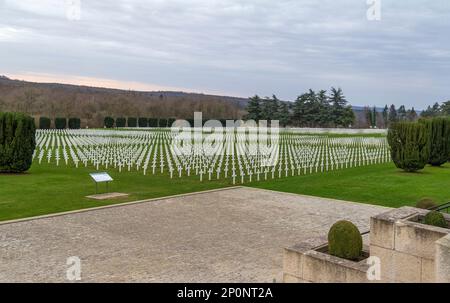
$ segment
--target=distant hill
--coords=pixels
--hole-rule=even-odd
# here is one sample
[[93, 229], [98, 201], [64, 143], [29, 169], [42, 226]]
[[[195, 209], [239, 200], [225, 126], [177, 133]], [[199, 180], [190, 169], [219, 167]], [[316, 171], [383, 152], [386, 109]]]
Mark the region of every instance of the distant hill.
[[0, 110], [17, 111], [26, 112], [36, 117], [43, 116], [54, 117], [81, 117], [83, 126], [102, 127], [104, 116], [123, 117], [174, 118], [190, 119], [195, 111], [202, 111], [204, 118], [227, 119], [241, 119], [245, 113], [245, 109], [248, 100], [243, 98], [171, 91], [137, 91], [54, 83], [40, 83], [9, 79], [5, 76], [0, 76]]
[[144, 96], [153, 97], [162, 95], [166, 97], [182, 97], [213, 98], [219, 97], [224, 101], [233, 102], [237, 104], [241, 103], [241, 106], [245, 106], [248, 100], [247, 98], [243, 98], [228, 96], [221, 96], [198, 93], [192, 93], [177, 91], [139, 91], [119, 89], [79, 85], [55, 83], [41, 83], [18, 80], [14, 80], [0, 74], [0, 85], [6, 85], [18, 87], [24, 87], [45, 88], [66, 90], [67, 92], [109, 94], [120, 94], [133, 92], [133, 94]]
[[[19, 111], [26, 112], [35, 117], [46, 116], [51, 118], [60, 117], [79, 117], [82, 121], [82, 126], [97, 127], [102, 127], [105, 116], [121, 117], [174, 118], [191, 119], [194, 111], [201, 111], [205, 119], [242, 119], [246, 113], [245, 109], [249, 98], [245, 98], [173, 91], [139, 91], [87, 86], [55, 83], [40, 83], [10, 79], [5, 76], [0, 75], [0, 111]], [[355, 127], [367, 127], [365, 111], [365, 106], [352, 106], [356, 116]], [[383, 108], [377, 108], [378, 115], [380, 121]]]

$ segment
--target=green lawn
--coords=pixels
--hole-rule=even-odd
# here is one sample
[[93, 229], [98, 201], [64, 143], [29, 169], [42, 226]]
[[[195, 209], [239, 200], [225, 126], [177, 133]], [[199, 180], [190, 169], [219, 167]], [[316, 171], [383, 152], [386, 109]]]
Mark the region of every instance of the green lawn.
[[[95, 186], [87, 173], [95, 171], [91, 168], [57, 167], [53, 164], [35, 165], [28, 173], [19, 175], [0, 175], [0, 221], [105, 205], [130, 201], [219, 188], [232, 185], [229, 180], [213, 181], [207, 181], [207, 175], [201, 183], [197, 177], [170, 178], [166, 175], [145, 176], [141, 173], [109, 171], [115, 180], [110, 187], [110, 191], [129, 193], [129, 197], [125, 199], [101, 201], [88, 200], [85, 196], [95, 193]], [[249, 186], [287, 192], [326, 197], [358, 202], [397, 207], [405, 205], [414, 205], [421, 197], [430, 197], [441, 203], [450, 201], [450, 164], [440, 168], [428, 167], [420, 173], [405, 173], [395, 168], [394, 164], [381, 164], [371, 166], [352, 168], [319, 174], [306, 175], [244, 184]], [[100, 188], [104, 190], [104, 183]]]
[[[108, 171], [114, 180], [109, 187], [109, 191], [129, 193], [130, 197], [112, 200], [96, 201], [84, 197], [95, 193], [95, 185], [88, 174], [95, 171], [91, 168], [78, 168], [61, 166], [57, 167], [53, 164], [34, 164], [27, 174], [12, 175], [0, 174], [0, 221], [79, 209], [150, 198], [160, 197], [185, 193], [212, 189], [229, 186], [228, 181], [207, 181], [207, 176], [203, 175], [204, 181], [200, 182], [198, 177], [183, 177], [178, 179], [178, 175], [172, 179], [167, 175], [151, 175], [151, 172], [145, 176], [140, 172], [119, 172], [114, 170]], [[100, 184], [98, 192], [105, 191], [105, 184]]]
[[322, 174], [316, 174], [279, 179], [250, 184], [254, 187], [286, 192], [331, 198], [394, 207], [398, 207], [407, 205], [414, 206], [418, 200], [424, 197], [430, 197], [439, 203], [450, 202], [450, 164], [440, 167], [427, 166], [423, 171], [416, 173], [407, 173], [398, 169], [392, 164], [381, 164], [370, 166], [353, 168], [329, 172]]

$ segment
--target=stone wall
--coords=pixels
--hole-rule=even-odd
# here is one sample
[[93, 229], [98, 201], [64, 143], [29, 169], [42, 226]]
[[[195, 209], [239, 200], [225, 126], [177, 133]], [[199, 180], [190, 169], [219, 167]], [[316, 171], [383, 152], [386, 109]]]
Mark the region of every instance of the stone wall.
[[[345, 283], [351, 283], [367, 281], [366, 274], [369, 267], [364, 260], [359, 262], [355, 262], [335, 257], [321, 251], [327, 247], [327, 243], [326, 238], [318, 237], [306, 241], [285, 249], [283, 263], [284, 272], [283, 273], [283, 281], [289, 283], [313, 282], [324, 283], [330, 282]], [[365, 247], [365, 250], [368, 254], [368, 247]]]
[[[370, 244], [367, 250], [371, 257], [378, 257], [381, 262], [381, 280], [376, 282], [450, 282], [450, 229], [440, 228], [419, 223], [419, 219], [426, 215], [429, 211], [408, 207], [403, 207], [378, 215], [371, 218], [370, 237]], [[323, 237], [311, 239], [284, 250], [283, 278], [284, 282], [370, 282], [366, 274], [369, 267], [366, 261], [354, 262], [335, 257], [321, 251], [327, 244], [327, 239]], [[449, 223], [450, 215], [444, 215]]]
[[[370, 255], [379, 257], [381, 261], [381, 273], [382, 281], [387, 282], [436, 282], [436, 267], [445, 266], [443, 263], [450, 263], [450, 258], [446, 260], [441, 259], [440, 264], [436, 263], [436, 242], [442, 238], [449, 234], [450, 230], [418, 223], [417, 219], [426, 215], [428, 211], [410, 207], [403, 207], [379, 215], [371, 218], [370, 245]], [[449, 221], [450, 217], [446, 215]]]

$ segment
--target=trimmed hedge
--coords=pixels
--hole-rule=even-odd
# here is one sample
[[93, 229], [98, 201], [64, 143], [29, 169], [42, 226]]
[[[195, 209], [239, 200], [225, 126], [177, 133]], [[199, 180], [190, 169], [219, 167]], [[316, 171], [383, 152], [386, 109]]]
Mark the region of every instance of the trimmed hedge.
[[168, 121], [167, 125], [168, 127], [172, 127], [173, 123], [177, 120], [174, 118], [169, 118]]
[[51, 127], [51, 119], [47, 117], [40, 117], [39, 120], [39, 128], [42, 129], [50, 129]]
[[81, 120], [78, 118], [69, 118], [68, 123], [69, 129], [80, 129], [81, 127]]
[[158, 119], [156, 118], [149, 118], [148, 121], [148, 126], [151, 127], [158, 127]]
[[143, 117], [141, 117], [138, 119], [138, 123], [139, 127], [148, 127], [148, 119]]
[[137, 127], [137, 118], [132, 117], [128, 117], [127, 122], [127, 126], [130, 127]]
[[67, 125], [67, 120], [66, 118], [58, 117], [56, 118], [55, 119], [55, 128], [58, 129], [65, 129]]
[[104, 120], [104, 126], [107, 128], [113, 128], [115, 120], [114, 122], [114, 119], [111, 117], [105, 117]]
[[446, 118], [438, 117], [440, 118], [434, 118], [430, 120], [420, 120], [421, 123], [425, 124], [428, 129], [430, 137], [430, 154], [428, 163], [434, 166], [440, 166], [446, 163], [448, 160], [450, 152], [450, 120]]
[[116, 127], [121, 128], [125, 127], [126, 125], [126, 118], [122, 117], [118, 117], [120, 118], [116, 118], [115, 125], [116, 123]]
[[350, 260], [357, 260], [362, 254], [362, 250], [363, 244], [362, 237], [359, 230], [353, 223], [348, 221], [343, 220], [335, 223], [330, 229], [328, 236], [328, 250], [330, 254], [338, 257]]
[[408, 172], [413, 172], [424, 168], [427, 163], [428, 163], [430, 154], [430, 139], [428, 127], [422, 123], [400, 122], [392, 124], [389, 130], [387, 138], [391, 149], [391, 155], [394, 162], [397, 167]]
[[187, 119], [185, 120], [189, 123], [190, 127], [194, 127], [194, 123], [195, 123], [194, 119]]
[[32, 156], [36, 145], [35, 136], [36, 129], [34, 120], [32, 117], [19, 113], [0, 113], [0, 172], [5, 173], [17, 173], [27, 171], [30, 167], [32, 163]]
[[169, 120], [165, 119], [159, 119], [158, 126], [159, 127], [167, 127], [167, 121]]

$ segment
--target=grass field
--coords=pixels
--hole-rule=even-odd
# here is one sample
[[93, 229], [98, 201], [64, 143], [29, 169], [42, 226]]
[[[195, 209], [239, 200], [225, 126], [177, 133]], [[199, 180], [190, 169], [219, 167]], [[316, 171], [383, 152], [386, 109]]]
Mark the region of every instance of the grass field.
[[293, 193], [332, 198], [391, 207], [398, 207], [407, 205], [414, 206], [417, 201], [424, 197], [430, 197], [439, 203], [450, 202], [450, 167], [448, 163], [441, 167], [435, 167], [427, 166], [423, 171], [415, 173], [407, 173], [396, 168], [393, 163], [383, 164], [339, 170], [322, 174], [316, 174], [304, 176], [299, 176], [256, 183], [252, 183], [253, 187]]
[[[98, 201], [85, 198], [85, 196], [95, 194], [95, 185], [88, 174], [96, 171], [91, 168], [57, 167], [53, 164], [34, 164], [27, 174], [13, 175], [0, 174], [0, 221], [79, 209], [150, 198], [160, 197], [223, 187], [228, 186], [228, 181], [209, 181], [199, 182], [198, 177], [171, 178], [165, 175], [144, 175], [140, 172], [108, 171], [114, 180], [109, 187], [109, 191], [129, 193], [129, 197], [119, 199]], [[106, 185], [100, 183], [99, 192], [105, 191]]]
[[[20, 175], [0, 175], [0, 221], [92, 207], [143, 199], [152, 198], [231, 186], [230, 180], [206, 181], [200, 182], [197, 177], [170, 178], [166, 175], [145, 176], [136, 172], [120, 172], [114, 171], [109, 172], [115, 180], [110, 187], [110, 191], [129, 193], [131, 195], [125, 199], [100, 201], [88, 200], [85, 196], [95, 193], [95, 186], [87, 173], [95, 171], [91, 168], [75, 168], [45, 164], [39, 165], [35, 164], [28, 173]], [[420, 173], [405, 173], [395, 168], [394, 164], [381, 164], [370, 166], [352, 168], [324, 173], [278, 179], [244, 184], [248, 186], [286, 192], [340, 199], [351, 201], [395, 207], [406, 205], [414, 205], [419, 198], [430, 197], [441, 203], [450, 201], [450, 164], [440, 168], [428, 167]], [[104, 183], [99, 189], [105, 190]]]

